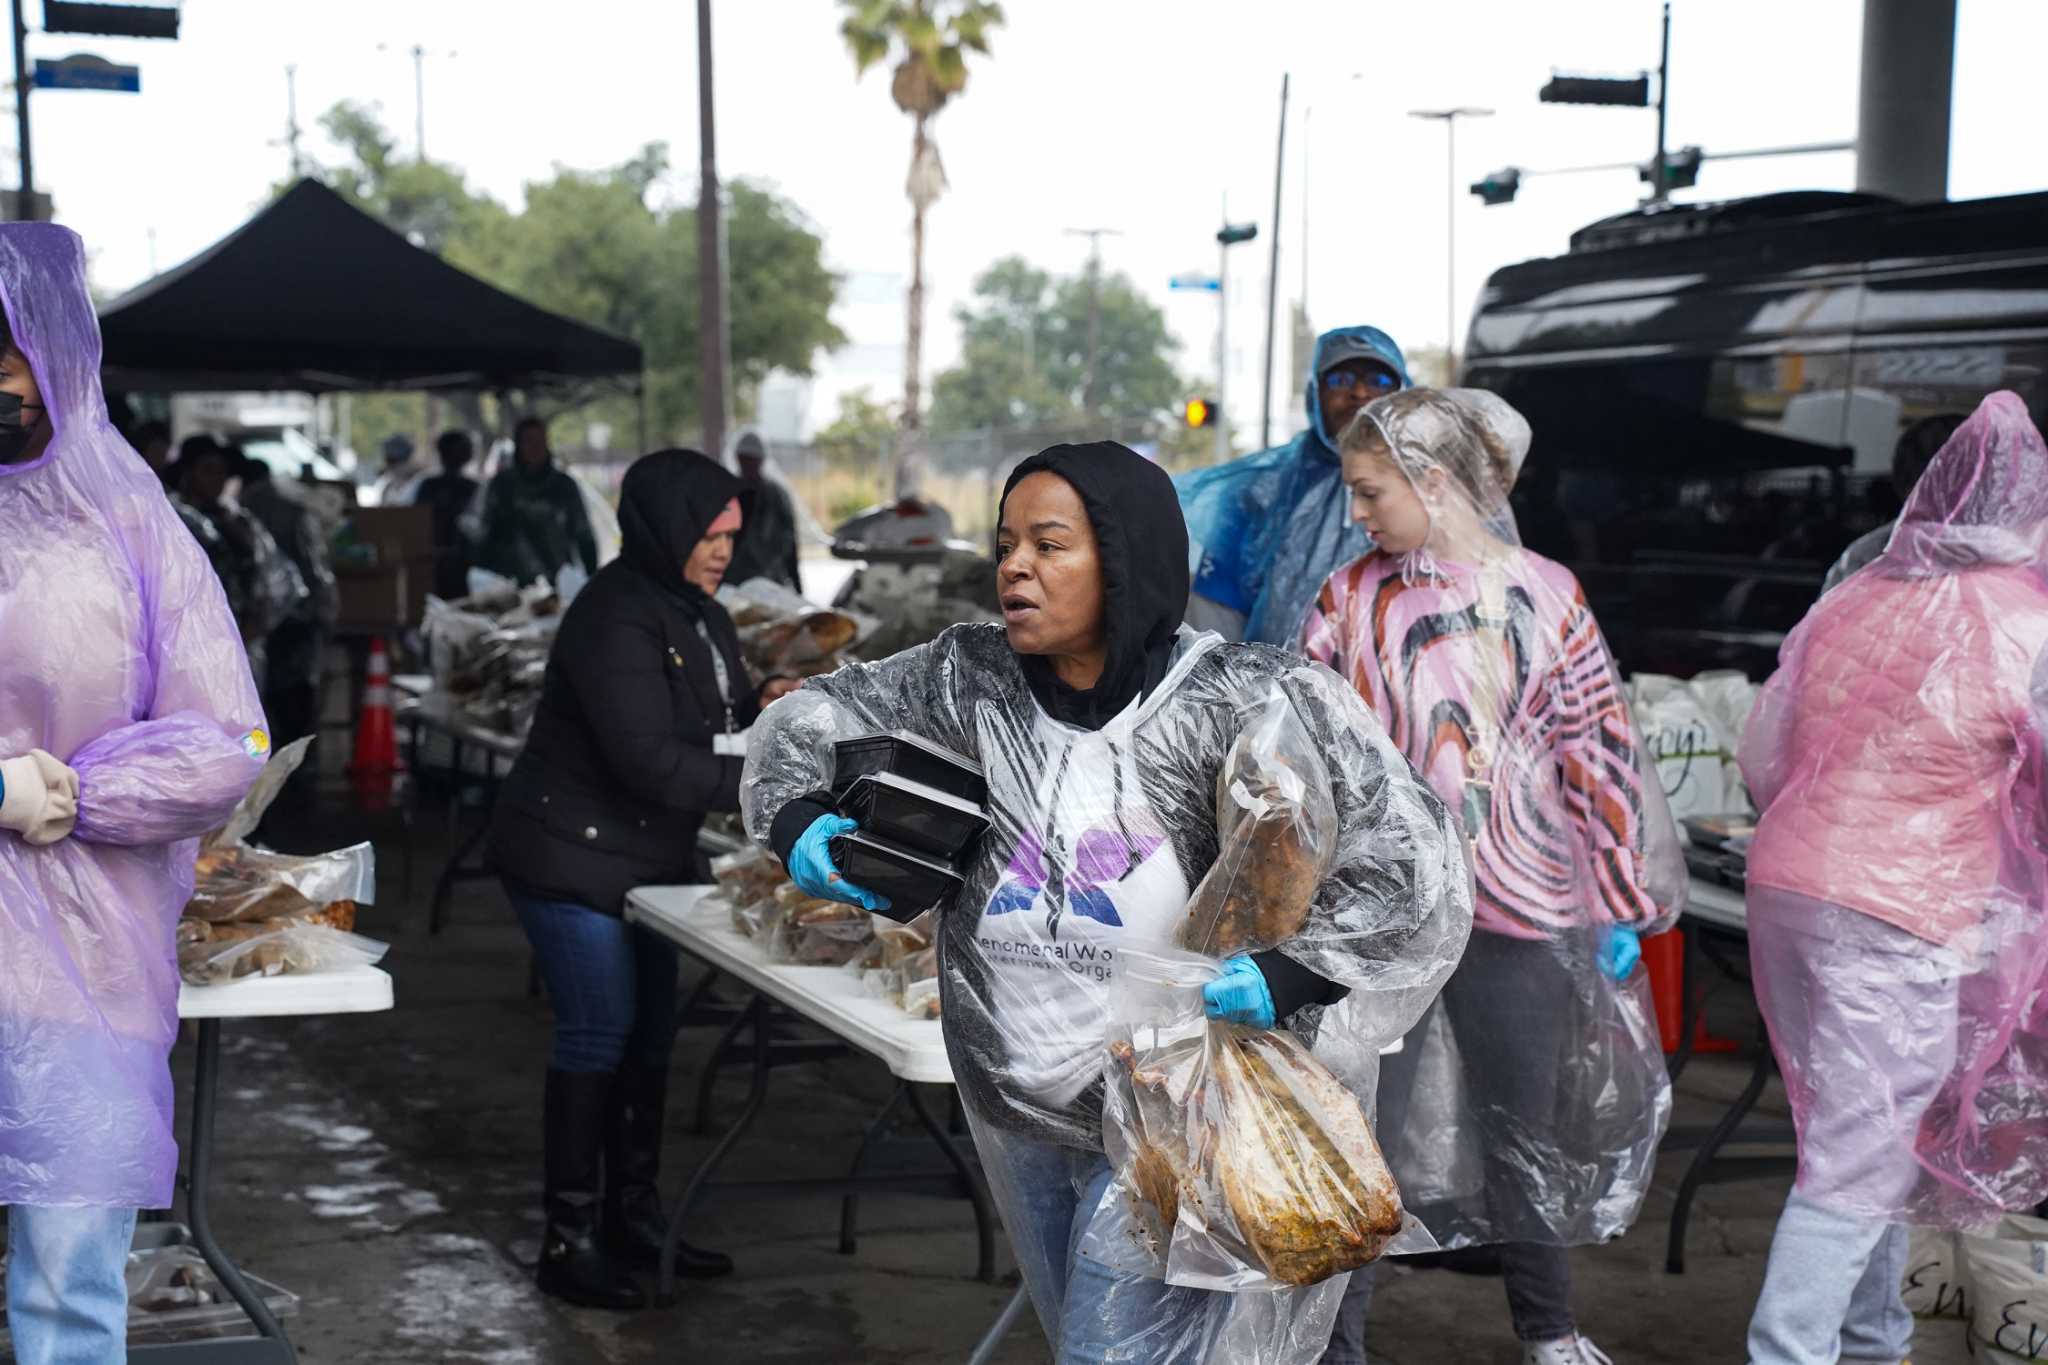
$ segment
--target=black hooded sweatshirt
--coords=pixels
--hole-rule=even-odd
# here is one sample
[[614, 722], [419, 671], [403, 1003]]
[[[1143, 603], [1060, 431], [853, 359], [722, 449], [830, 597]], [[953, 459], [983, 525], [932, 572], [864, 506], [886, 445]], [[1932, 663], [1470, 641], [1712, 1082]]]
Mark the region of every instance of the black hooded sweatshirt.
[[[1103, 672], [1094, 688], [1079, 691], [1060, 681], [1049, 658], [1023, 655], [1017, 660], [1034, 697], [1050, 717], [1077, 728], [1098, 731], [1140, 697], [1149, 696], [1170, 670], [1190, 591], [1189, 536], [1171, 477], [1155, 464], [1117, 442], [1053, 446], [1019, 463], [1006, 484], [1004, 502], [1024, 478], [1044, 471], [1064, 479], [1079, 495], [1094, 531], [1102, 571], [1107, 655]], [[1286, 1019], [1304, 1004], [1339, 1000], [1347, 992], [1277, 952], [1255, 954], [1274, 999], [1277, 1018]], [[795, 841], [818, 815], [830, 812], [828, 792], [792, 801], [777, 817], [769, 834], [772, 847], [786, 862]]]
[[645, 456], [631, 466], [621, 487], [622, 556], [598, 572], [567, 611], [551, 654], [530, 737], [500, 796], [493, 819], [492, 860], [514, 889], [620, 915], [626, 891], [636, 885], [698, 881], [706, 874], [695, 845], [705, 812], [737, 810], [742, 758], [714, 753], [714, 737], [750, 726], [760, 711], [728, 613], [682, 577], [689, 554], [730, 501], [747, 501], [741, 480], [695, 451], [669, 450]]

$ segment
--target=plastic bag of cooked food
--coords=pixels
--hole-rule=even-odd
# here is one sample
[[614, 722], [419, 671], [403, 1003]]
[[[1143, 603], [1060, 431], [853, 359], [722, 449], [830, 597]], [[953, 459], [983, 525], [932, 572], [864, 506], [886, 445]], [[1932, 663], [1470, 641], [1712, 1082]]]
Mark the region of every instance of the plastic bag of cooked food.
[[377, 964], [388, 950], [388, 944], [349, 932], [345, 925], [353, 922], [353, 906], [347, 906], [345, 914], [324, 912], [307, 918], [216, 923], [192, 919], [181, 920], [176, 931], [180, 979], [194, 986], [220, 985], [246, 977], [339, 970]]
[[871, 914], [863, 908], [811, 897], [788, 882], [773, 895], [774, 907], [768, 941], [769, 960], [788, 965], [844, 966], [858, 958], [874, 937]]
[[1254, 1029], [1205, 1019], [1201, 992], [1225, 957], [1280, 946], [1302, 929], [1333, 854], [1339, 825], [1324, 764], [1290, 709], [1272, 707], [1244, 729], [1217, 779], [1219, 857], [1193, 893], [1175, 950], [1121, 952], [1122, 978], [1112, 1023], [1104, 1118], [1105, 1144], [1152, 1268], [1172, 1284], [1222, 1290], [1305, 1286], [1377, 1260], [1407, 1224], [1400, 1198], [1360, 1102], [1292, 1031]]
[[746, 938], [759, 938], [765, 930], [778, 888], [789, 884], [783, 866], [766, 850], [750, 844], [734, 853], [715, 858], [710, 862], [714, 880], [720, 890], [720, 897], [729, 908], [733, 927]]

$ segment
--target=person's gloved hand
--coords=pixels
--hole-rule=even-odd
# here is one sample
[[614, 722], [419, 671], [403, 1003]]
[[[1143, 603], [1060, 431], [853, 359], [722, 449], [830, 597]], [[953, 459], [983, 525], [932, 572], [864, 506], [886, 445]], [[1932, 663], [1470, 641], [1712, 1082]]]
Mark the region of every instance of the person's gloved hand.
[[1633, 928], [1614, 924], [1606, 929], [1596, 956], [1601, 971], [1611, 980], [1617, 982], [1625, 980], [1642, 960], [1638, 933]]
[[1204, 986], [1202, 992], [1205, 1015], [1211, 1019], [1243, 1024], [1262, 1029], [1272, 1029], [1276, 1023], [1274, 1002], [1263, 972], [1249, 956], [1237, 956], [1226, 961], [1221, 975]]
[[829, 849], [830, 839], [858, 830], [856, 821], [836, 814], [826, 814], [813, 821], [792, 847], [787, 869], [792, 881], [802, 890], [814, 897], [860, 906], [870, 911], [885, 910], [889, 904], [886, 898], [847, 882], [833, 864]]
[[18, 832], [26, 843], [35, 846], [51, 845], [70, 835], [76, 823], [79, 782], [75, 771], [45, 751], [38, 749], [0, 762], [0, 828]]

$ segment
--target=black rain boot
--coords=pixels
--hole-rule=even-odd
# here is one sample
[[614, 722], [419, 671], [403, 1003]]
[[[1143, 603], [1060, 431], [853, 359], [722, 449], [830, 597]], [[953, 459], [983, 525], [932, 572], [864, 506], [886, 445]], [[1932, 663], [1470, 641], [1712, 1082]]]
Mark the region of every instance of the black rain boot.
[[601, 1233], [600, 1161], [614, 1074], [548, 1070], [546, 1082], [544, 1130], [545, 1152], [544, 1232], [537, 1274], [538, 1285], [544, 1293], [582, 1307], [619, 1311], [645, 1308], [646, 1295], [611, 1257]]
[[[629, 1060], [622, 1065], [613, 1094], [606, 1134], [605, 1228], [609, 1250], [629, 1265], [656, 1267], [669, 1220], [661, 1202], [657, 1184], [664, 1127], [668, 1071], [641, 1066]], [[680, 1278], [705, 1279], [730, 1274], [734, 1267], [729, 1256], [678, 1242], [675, 1271]]]

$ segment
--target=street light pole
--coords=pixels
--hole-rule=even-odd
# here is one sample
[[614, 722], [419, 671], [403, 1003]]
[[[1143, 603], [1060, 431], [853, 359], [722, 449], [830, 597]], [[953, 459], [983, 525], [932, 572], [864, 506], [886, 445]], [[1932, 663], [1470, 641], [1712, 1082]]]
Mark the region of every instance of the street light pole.
[[1087, 236], [1090, 240], [1090, 254], [1088, 264], [1088, 307], [1083, 392], [1084, 409], [1091, 418], [1096, 414], [1097, 398], [1100, 287], [1100, 238], [1105, 235], [1121, 235], [1120, 230], [1105, 228], [1068, 228], [1068, 235]]
[[711, 0], [697, 0], [700, 149], [700, 188], [697, 211], [699, 317], [698, 322], [700, 407], [706, 453], [716, 460], [724, 459], [729, 354], [722, 230], [723, 211], [716, 160]]
[[32, 201], [34, 186], [29, 101], [31, 88], [26, 54], [27, 28], [24, 17], [22, 0], [13, 0], [14, 56], [20, 177], [20, 215], [25, 218], [33, 218]]
[[[416, 124], [416, 158], [421, 163], [426, 162], [424, 102], [424, 62], [429, 56], [447, 58], [454, 58], [458, 53], [451, 50], [429, 50], [421, 44], [416, 43], [406, 50], [412, 58], [415, 70]], [[378, 51], [393, 51], [392, 45], [379, 42]]]
[[1457, 176], [1455, 164], [1455, 125], [1459, 118], [1490, 117], [1494, 111], [1488, 108], [1470, 107], [1455, 107], [1441, 110], [1410, 110], [1411, 118], [1442, 121], [1447, 131], [1447, 272], [1446, 315], [1446, 383], [1455, 383], [1457, 348], [1455, 268], [1455, 212], [1457, 204]]

